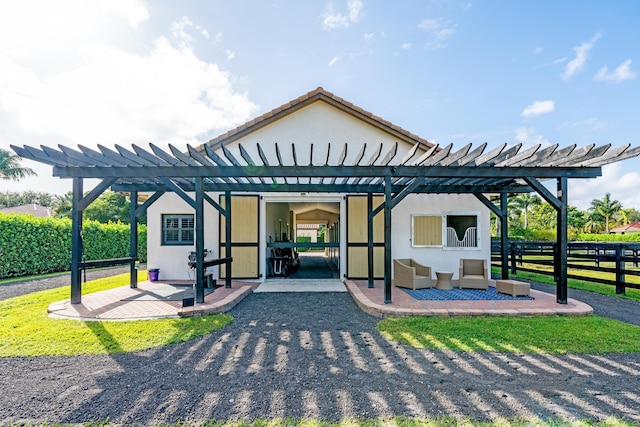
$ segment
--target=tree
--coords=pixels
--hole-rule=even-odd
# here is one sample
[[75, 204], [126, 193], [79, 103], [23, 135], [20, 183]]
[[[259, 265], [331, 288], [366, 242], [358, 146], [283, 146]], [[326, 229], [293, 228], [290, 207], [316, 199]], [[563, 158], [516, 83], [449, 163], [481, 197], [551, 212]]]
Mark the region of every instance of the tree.
[[0, 179], [17, 181], [27, 176], [36, 175], [35, 171], [29, 168], [23, 167], [20, 164], [21, 157], [11, 153], [7, 150], [0, 148]]
[[36, 204], [47, 207], [52, 207], [55, 199], [55, 196], [49, 193], [29, 191], [22, 192], [24, 193], [10, 192], [0, 193], [0, 207], [6, 207], [6, 208], [30, 204]]
[[541, 198], [534, 194], [524, 193], [514, 198], [510, 201], [511, 206], [519, 210], [524, 216], [524, 229], [528, 229], [528, 218], [530, 210], [535, 206], [541, 204]]
[[604, 220], [605, 231], [608, 235], [610, 230], [609, 225], [612, 220], [617, 213], [622, 209], [622, 205], [616, 200], [611, 200], [610, 193], [606, 193], [603, 199], [593, 199], [591, 203], [590, 212], [595, 215], [593, 218], [594, 220], [599, 217]]
[[[104, 223], [113, 222], [121, 222], [128, 225], [130, 221], [130, 204], [126, 197], [118, 193], [111, 191], [106, 191], [87, 207], [83, 212], [83, 219], [93, 220]], [[71, 218], [73, 198], [73, 193], [69, 192], [62, 196], [58, 196], [53, 205], [54, 212], [54, 216], [60, 218]], [[146, 214], [138, 217], [138, 224], [146, 224]]]

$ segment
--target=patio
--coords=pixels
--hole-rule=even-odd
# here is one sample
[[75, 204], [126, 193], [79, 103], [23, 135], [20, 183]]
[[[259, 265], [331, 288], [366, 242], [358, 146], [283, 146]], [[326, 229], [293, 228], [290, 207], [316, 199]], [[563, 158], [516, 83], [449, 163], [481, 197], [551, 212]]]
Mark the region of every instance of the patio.
[[[145, 282], [140, 283], [136, 289], [125, 286], [84, 296], [81, 304], [71, 304], [69, 299], [51, 304], [48, 309], [51, 317], [92, 321], [117, 321], [155, 319], [159, 318], [192, 316], [226, 312], [230, 310], [262, 285], [257, 283], [234, 281], [231, 289], [221, 287], [205, 296], [205, 303], [182, 308], [182, 300], [171, 300], [166, 298], [166, 292], [161, 290], [168, 282]], [[375, 281], [375, 288], [369, 288], [366, 280], [345, 280], [344, 285], [358, 306], [365, 312], [378, 317], [409, 316], [496, 316], [585, 315], [593, 313], [593, 309], [587, 304], [571, 299], [565, 304], [558, 304], [554, 294], [531, 290], [532, 300], [485, 300], [481, 301], [465, 300], [417, 300], [399, 288], [392, 287], [393, 304], [384, 304], [383, 280]], [[295, 280], [288, 280], [291, 287], [295, 286]], [[155, 294], [159, 298], [150, 298]], [[453, 280], [454, 287], [458, 284]]]

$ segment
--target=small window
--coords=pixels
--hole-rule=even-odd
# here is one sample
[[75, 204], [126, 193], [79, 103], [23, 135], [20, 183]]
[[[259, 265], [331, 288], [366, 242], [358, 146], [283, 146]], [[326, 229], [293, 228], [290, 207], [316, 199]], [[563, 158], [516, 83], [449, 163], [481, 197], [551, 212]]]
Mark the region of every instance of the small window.
[[446, 242], [445, 246], [448, 248], [478, 248], [478, 218], [477, 214], [455, 214], [446, 214]]
[[412, 215], [412, 247], [421, 247], [442, 246], [443, 242], [442, 237], [442, 215]]
[[162, 219], [163, 226], [162, 233], [162, 245], [194, 245], [194, 214], [163, 214]]

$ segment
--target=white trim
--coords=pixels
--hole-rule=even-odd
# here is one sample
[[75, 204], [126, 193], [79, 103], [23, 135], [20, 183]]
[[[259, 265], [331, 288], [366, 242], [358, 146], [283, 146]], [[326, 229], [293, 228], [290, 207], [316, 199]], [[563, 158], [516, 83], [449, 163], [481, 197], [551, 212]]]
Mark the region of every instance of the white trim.
[[[480, 226], [482, 217], [480, 211], [447, 211], [442, 213], [443, 217], [442, 227], [443, 225], [443, 239], [445, 240], [443, 243], [443, 250], [448, 251], [454, 250], [457, 251], [478, 251], [482, 249], [481, 240], [481, 228]], [[476, 246], [472, 247], [466, 247], [448, 246], [447, 243], [448, 243], [447, 216], [476, 216]], [[466, 233], [463, 239], [466, 238]]]

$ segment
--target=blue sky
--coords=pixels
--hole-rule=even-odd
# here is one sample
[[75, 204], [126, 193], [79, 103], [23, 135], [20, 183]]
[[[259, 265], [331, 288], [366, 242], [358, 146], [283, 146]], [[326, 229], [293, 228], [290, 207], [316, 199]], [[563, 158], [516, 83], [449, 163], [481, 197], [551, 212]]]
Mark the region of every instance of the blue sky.
[[[12, 144], [89, 146], [154, 142], [158, 144], [198, 144], [320, 86], [359, 106], [433, 142], [461, 147], [466, 143], [553, 144], [640, 145], [637, 137], [640, 114], [640, 1], [403, 1], [391, 2], [360, 0], [312, 1], [205, 1], [73, 0], [0, 2], [0, 148]], [[626, 207], [640, 208], [640, 158], [604, 167], [601, 179], [570, 181], [569, 203], [583, 209], [608, 191]], [[48, 191], [60, 194], [71, 190], [70, 180], [51, 179], [51, 168], [26, 161], [40, 176], [17, 183], [0, 181], [0, 191]]]

